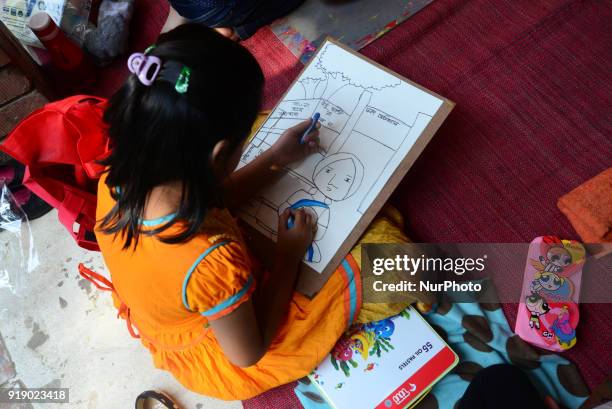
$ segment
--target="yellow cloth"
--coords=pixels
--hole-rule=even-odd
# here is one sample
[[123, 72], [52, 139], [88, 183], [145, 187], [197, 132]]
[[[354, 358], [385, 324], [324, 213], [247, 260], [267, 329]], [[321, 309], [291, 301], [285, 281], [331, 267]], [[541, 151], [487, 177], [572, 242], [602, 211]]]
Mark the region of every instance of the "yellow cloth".
[[[404, 221], [400, 212], [392, 206], [387, 203], [383, 208], [360, 239], [359, 244], [352, 249], [351, 253], [360, 267], [361, 265], [361, 244], [372, 243], [409, 243], [410, 241], [403, 230]], [[433, 301], [430, 294], [417, 294], [413, 297], [409, 296], [405, 296], [405, 302], [389, 303], [374, 302], [368, 299], [368, 292], [364, 291], [362, 306], [356, 322], [360, 323], [364, 323], [381, 320], [390, 316], [396, 315], [407, 307], [411, 303], [418, 302], [417, 307], [422, 310]]]

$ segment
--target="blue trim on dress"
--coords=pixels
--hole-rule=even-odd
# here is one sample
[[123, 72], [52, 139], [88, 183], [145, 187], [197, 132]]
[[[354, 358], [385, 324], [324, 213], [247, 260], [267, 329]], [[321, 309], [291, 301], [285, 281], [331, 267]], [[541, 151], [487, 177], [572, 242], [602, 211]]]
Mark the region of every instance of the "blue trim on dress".
[[351, 325], [355, 318], [355, 314], [357, 307], [357, 291], [355, 278], [355, 274], [347, 260], [344, 258], [341, 264], [346, 272], [349, 285], [350, 306], [349, 315], [349, 325]]
[[153, 219], [144, 219], [140, 221], [142, 225], [147, 227], [151, 227], [162, 224], [167, 223], [173, 220], [177, 215], [177, 213], [171, 213], [171, 214]]
[[[177, 215], [177, 212], [153, 219], [143, 219], [139, 222], [144, 226], [147, 227], [151, 227], [162, 224], [167, 223], [173, 220]], [[115, 192], [119, 195], [121, 195], [121, 190], [119, 186], [115, 186]]]
[[227, 299], [216, 306], [204, 312], [201, 312], [201, 315], [208, 317], [217, 314], [225, 309], [230, 307], [236, 303], [248, 292], [251, 287], [253, 283], [253, 277], [249, 276], [248, 280], [244, 286], [239, 292], [232, 296]]
[[216, 244], [208, 248], [205, 252], [200, 255], [192, 265], [188, 271], [184, 279], [182, 287], [182, 301], [187, 310], [192, 311], [188, 304], [187, 300], [186, 291], [189, 280], [193, 272], [197, 267], [200, 262], [213, 251], [222, 245], [229, 244], [229, 241], [224, 241]]

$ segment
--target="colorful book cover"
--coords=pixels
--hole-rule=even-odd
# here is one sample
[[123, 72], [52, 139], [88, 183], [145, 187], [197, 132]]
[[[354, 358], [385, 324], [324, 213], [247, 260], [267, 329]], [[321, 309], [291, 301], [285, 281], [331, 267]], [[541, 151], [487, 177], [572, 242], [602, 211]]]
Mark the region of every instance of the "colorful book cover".
[[458, 357], [412, 306], [396, 316], [388, 319], [354, 327], [340, 339], [332, 351], [310, 376], [314, 383], [321, 391], [330, 405], [336, 409], [391, 409], [408, 408], [417, 402], [432, 386], [452, 369], [458, 363]]

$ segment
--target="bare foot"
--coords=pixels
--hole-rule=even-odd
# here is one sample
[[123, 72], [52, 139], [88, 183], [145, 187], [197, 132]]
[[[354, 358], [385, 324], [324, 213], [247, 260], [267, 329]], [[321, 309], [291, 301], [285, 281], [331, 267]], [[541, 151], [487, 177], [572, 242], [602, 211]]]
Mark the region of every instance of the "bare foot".
[[218, 27], [214, 29], [222, 35], [234, 41], [239, 41], [240, 39], [239, 37], [233, 28], [223, 27]]
[[161, 34], [167, 32], [179, 26], [188, 22], [188, 20], [181, 16], [174, 8], [170, 7], [169, 14], [165, 23], [161, 30]]
[[[189, 20], [181, 16], [174, 8], [170, 7], [168, 16], [166, 21], [164, 25], [161, 30], [161, 34], [167, 32], [183, 24], [189, 23]], [[222, 35], [234, 41], [240, 41], [239, 37], [233, 28], [224, 27], [214, 28], [218, 32]]]

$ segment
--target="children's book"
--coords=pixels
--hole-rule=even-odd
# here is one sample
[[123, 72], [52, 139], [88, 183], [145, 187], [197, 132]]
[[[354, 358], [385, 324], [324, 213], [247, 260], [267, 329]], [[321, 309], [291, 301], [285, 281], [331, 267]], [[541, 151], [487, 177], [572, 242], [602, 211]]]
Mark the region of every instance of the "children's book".
[[323, 277], [334, 271], [384, 204], [454, 106], [452, 102], [410, 81], [336, 42], [328, 40], [322, 46], [245, 148], [239, 166], [245, 166], [274, 144], [285, 130], [313, 117], [320, 118], [320, 150], [302, 161], [288, 165], [283, 175], [242, 205], [239, 216], [259, 234], [273, 242], [277, 239], [279, 214], [288, 208], [294, 209], [307, 208], [317, 219], [317, 232], [313, 242], [304, 256], [304, 265]]
[[458, 357], [455, 353], [420, 315], [413, 307], [409, 307], [397, 316], [387, 319], [355, 327], [340, 339], [332, 351], [310, 376], [312, 383], [318, 387], [329, 404], [335, 409], [368, 409], [409, 408], [420, 400], [422, 396], [428, 392], [434, 384], [449, 372], [458, 362]]

